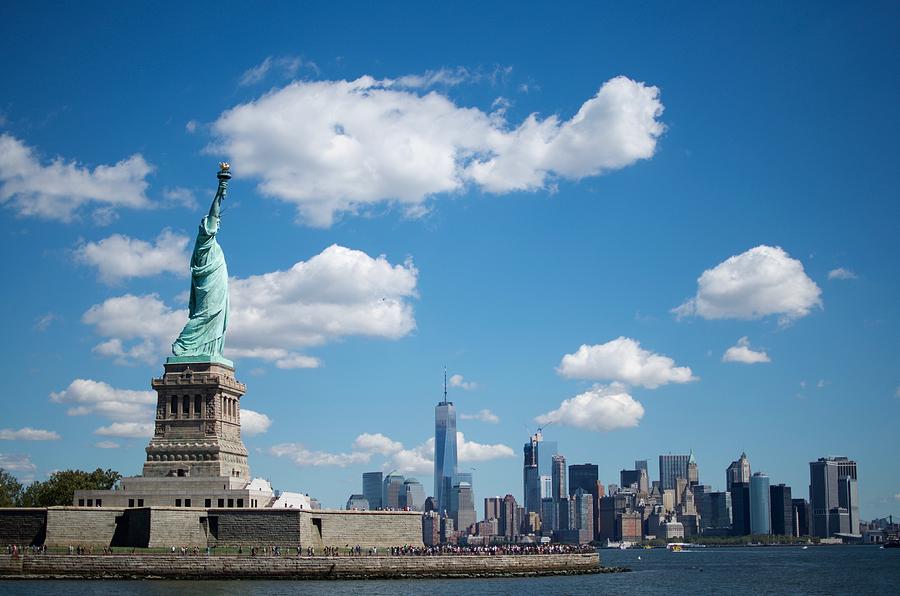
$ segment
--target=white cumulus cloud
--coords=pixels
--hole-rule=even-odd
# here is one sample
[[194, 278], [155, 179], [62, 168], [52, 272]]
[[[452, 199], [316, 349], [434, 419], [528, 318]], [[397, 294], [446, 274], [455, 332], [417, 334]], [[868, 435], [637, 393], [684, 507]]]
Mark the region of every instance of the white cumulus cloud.
[[[434, 452], [434, 437], [429, 438], [415, 447], [407, 448], [400, 442], [392, 439], [382, 433], [361, 433], [354, 441], [350, 452], [335, 453], [310, 450], [301, 444], [287, 443], [270, 447], [270, 454], [280, 457], [287, 457], [299, 466], [330, 466], [345, 467], [352, 464], [369, 463], [373, 456], [378, 455], [388, 458], [382, 466], [387, 469], [396, 469], [403, 472], [428, 473], [433, 470]], [[501, 444], [485, 444], [467, 440], [462, 432], [457, 432], [458, 458], [460, 462], [470, 462], [485, 461], [500, 458], [515, 457], [515, 452], [508, 446]]]
[[[404, 83], [365, 76], [353, 81], [298, 81], [222, 113], [212, 126], [215, 139], [208, 151], [225, 154], [240, 167], [241, 174], [259, 178], [261, 193], [295, 204], [302, 219], [314, 226], [329, 227], [339, 213], [352, 213], [379, 204], [400, 204], [411, 216], [427, 212], [427, 200], [434, 195], [461, 191], [470, 185], [494, 194], [545, 189], [559, 178], [574, 180], [625, 167], [653, 155], [664, 126], [658, 119], [663, 109], [657, 88], [619, 76], [608, 81], [566, 121], [553, 114], [543, 119], [534, 113], [517, 125], [507, 124], [502, 107], [491, 113], [459, 106], [439, 92], [422, 93], [402, 88]], [[431, 79], [408, 79], [407, 86], [432, 84]], [[451, 75], [445, 72], [439, 78], [449, 81]]]
[[248, 436], [255, 436], [267, 432], [273, 422], [267, 415], [242, 407], [240, 412], [241, 430], [242, 434]]
[[637, 427], [644, 413], [644, 407], [630, 396], [623, 385], [614, 383], [608, 386], [598, 385], [583, 393], [562, 402], [559, 408], [538, 416], [535, 419], [538, 424], [544, 425], [555, 423], [592, 431], [603, 432], [623, 428]]
[[[397, 340], [416, 329], [412, 300], [417, 294], [418, 271], [410, 260], [393, 266], [384, 256], [373, 258], [363, 252], [333, 245], [306, 261], [299, 261], [289, 269], [243, 278], [231, 278], [229, 282], [231, 305], [226, 343], [226, 356], [256, 358], [274, 362], [278, 368], [314, 368], [320, 365], [319, 359], [295, 352], [350, 336], [364, 336]], [[90, 308], [81, 319], [105, 340], [93, 348], [95, 352], [121, 363], [141, 361], [153, 364], [167, 352], [187, 319], [187, 310], [168, 307], [157, 295], [134, 296], [130, 294], [109, 299]]]
[[153, 436], [154, 432], [154, 424], [146, 422], [115, 422], [109, 425], [101, 427], [95, 430], [94, 434], [105, 436], [109, 436], [125, 438], [147, 438]]
[[189, 270], [189, 257], [187, 251], [189, 237], [167, 230], [162, 230], [153, 243], [119, 234], [114, 234], [97, 242], [89, 242], [82, 244], [75, 249], [74, 254], [76, 261], [96, 268], [102, 281], [111, 284], [134, 277], [151, 277], [165, 272], [183, 276], [187, 275]]
[[[427, 473], [433, 471], [435, 447], [434, 437], [429, 437], [425, 442], [410, 449], [402, 449], [394, 453], [384, 467], [395, 468], [403, 472]], [[485, 461], [502, 458], [515, 457], [515, 452], [508, 446], [501, 444], [485, 444], [467, 440], [463, 432], [457, 432], [457, 451], [459, 463]]]
[[20, 454], [8, 454], [0, 453], [0, 468], [8, 472], [17, 473], [33, 474], [38, 468], [32, 461], [28, 455]]
[[460, 388], [464, 390], [472, 390], [478, 387], [477, 383], [470, 381], [466, 381], [463, 375], [458, 374], [454, 374], [449, 377], [448, 381], [449, 387]]
[[637, 340], [621, 336], [606, 343], [597, 345], [582, 345], [575, 353], [564, 355], [557, 369], [558, 373], [566, 378], [602, 381], [619, 381], [629, 384], [653, 388], [670, 383], [684, 383], [697, 380], [689, 367], [678, 367], [672, 358], [651, 352], [642, 348]]
[[145, 194], [148, 184], [145, 178], [155, 170], [139, 153], [112, 165], [98, 165], [92, 170], [75, 162], [58, 157], [43, 165], [33, 149], [7, 132], [0, 136], [0, 204], [7, 204], [20, 215], [64, 221], [71, 221], [82, 206], [95, 206], [95, 219], [101, 226], [115, 219], [114, 208], [148, 208], [152, 205]]
[[26, 427], [17, 430], [11, 429], [0, 429], [0, 440], [27, 440], [34, 441], [57, 440], [61, 438], [58, 432]]
[[493, 423], [495, 424], [500, 422], [500, 418], [488, 409], [483, 409], [475, 414], [461, 414], [459, 419], [466, 420], [477, 420], [482, 422]]
[[116, 449], [120, 447], [118, 443], [108, 440], [103, 440], [105, 441], [100, 441], [94, 444], [94, 447], [102, 449]]
[[765, 351], [752, 349], [748, 338], [745, 336], [739, 339], [736, 345], [728, 348], [722, 357], [722, 362], [733, 362], [749, 364], [762, 363], [767, 363], [771, 361], [770, 358]]
[[365, 451], [384, 454], [394, 453], [403, 449], [402, 443], [393, 440], [381, 433], [363, 433], [354, 440], [353, 446], [354, 450]]
[[515, 457], [515, 452], [508, 446], [501, 444], [484, 444], [473, 441], [466, 440], [463, 432], [457, 432], [458, 452], [458, 458], [460, 462], [471, 462], [486, 461], [500, 458]]
[[827, 276], [829, 280], [852, 280], [858, 278], [857, 274], [851, 270], [841, 267], [829, 271]]
[[50, 400], [55, 403], [68, 405], [67, 414], [72, 416], [91, 415], [99, 415], [113, 421], [110, 425], [96, 429], [94, 434], [123, 437], [143, 437], [153, 435], [154, 424], [148, 421], [154, 420], [157, 395], [154, 391], [140, 391], [115, 388], [104, 382], [87, 379], [76, 379], [64, 390], [50, 394]]
[[698, 280], [698, 290], [695, 296], [673, 310], [678, 317], [697, 316], [707, 319], [755, 319], [777, 314], [782, 325], [809, 314], [813, 308], [822, 306], [820, 288], [806, 274], [800, 261], [791, 257], [782, 248], [760, 245], [741, 254], [729, 258], [712, 269], [704, 271]]
[[310, 450], [298, 443], [283, 443], [270, 447], [269, 453], [277, 457], [285, 457], [300, 467], [315, 467], [328, 466], [345, 467], [353, 464], [368, 463], [371, 458], [371, 453], [367, 452], [339, 453], [332, 453], [315, 450]]

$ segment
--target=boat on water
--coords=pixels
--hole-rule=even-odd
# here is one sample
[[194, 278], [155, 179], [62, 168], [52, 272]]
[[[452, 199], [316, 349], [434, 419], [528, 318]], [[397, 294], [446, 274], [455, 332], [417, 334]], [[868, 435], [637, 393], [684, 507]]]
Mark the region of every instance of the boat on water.
[[692, 552], [688, 549], [704, 548], [707, 546], [703, 544], [686, 543], [680, 542], [673, 542], [666, 545], [666, 549], [672, 552]]

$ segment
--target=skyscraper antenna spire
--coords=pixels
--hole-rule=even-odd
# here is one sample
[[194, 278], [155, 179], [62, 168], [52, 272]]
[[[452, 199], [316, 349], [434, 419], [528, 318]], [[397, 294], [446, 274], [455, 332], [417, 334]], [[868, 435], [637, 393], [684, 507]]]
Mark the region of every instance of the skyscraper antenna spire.
[[444, 370], [444, 382], [443, 401], [447, 403], [447, 369], [445, 365]]

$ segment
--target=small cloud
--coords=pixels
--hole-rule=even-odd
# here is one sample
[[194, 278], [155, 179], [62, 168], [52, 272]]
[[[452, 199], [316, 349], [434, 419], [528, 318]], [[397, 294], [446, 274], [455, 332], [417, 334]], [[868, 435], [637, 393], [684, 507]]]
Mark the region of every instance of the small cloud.
[[896, 501], [900, 501], [900, 493], [896, 493], [894, 496], [894, 498]]
[[805, 389], [807, 385], [807, 384], [806, 380], [801, 380], [799, 384], [801, 388], [801, 389]]
[[455, 86], [475, 79], [480, 75], [474, 74], [464, 67], [460, 66], [454, 68], [444, 68], [436, 70], [429, 70], [419, 75], [406, 75], [390, 82], [394, 86], [406, 88], [426, 88], [438, 86]]
[[450, 376], [448, 380], [449, 387], [460, 388], [466, 390], [472, 390], [478, 387], [477, 383], [465, 380], [463, 376], [459, 374], [455, 374]]
[[858, 279], [857, 274], [851, 270], [841, 267], [832, 270], [828, 272], [828, 280], [851, 280]]
[[460, 462], [473, 462], [486, 461], [501, 458], [515, 457], [515, 453], [509, 446], [502, 444], [483, 444], [467, 440], [462, 432], [457, 432], [458, 448], [458, 457]]
[[461, 414], [460, 417], [463, 420], [476, 420], [494, 424], [499, 423], [500, 420], [498, 416], [493, 413], [488, 409], [483, 409], [475, 414]]
[[598, 381], [613, 381], [642, 386], [651, 389], [670, 383], [686, 383], [698, 380], [689, 367], [678, 367], [672, 358], [643, 349], [637, 340], [621, 336], [603, 344], [593, 345], [583, 345], [574, 353], [564, 355], [556, 372], [565, 378]]
[[119, 234], [114, 234], [97, 242], [83, 243], [74, 250], [74, 258], [77, 263], [96, 268], [101, 281], [109, 285], [114, 285], [123, 280], [135, 277], [146, 277], [166, 273], [182, 276], [187, 274], [189, 259], [187, 251], [189, 237], [174, 233], [168, 229], [164, 229], [152, 243]]
[[728, 348], [722, 357], [722, 362], [734, 362], [748, 364], [763, 363], [767, 363], [771, 361], [769, 357], [765, 351], [751, 349], [748, 337], [745, 336], [740, 338], [735, 346]]
[[535, 421], [539, 424], [544, 425], [555, 423], [591, 431], [604, 432], [622, 428], [636, 427], [644, 414], [644, 409], [641, 403], [635, 400], [627, 393], [623, 384], [613, 383], [607, 386], [597, 385], [583, 393], [562, 402], [559, 408], [536, 417]]
[[39, 332], [43, 332], [47, 330], [54, 321], [59, 320], [59, 316], [52, 312], [48, 312], [37, 320], [34, 325], [34, 329]]
[[23, 454], [6, 454], [0, 453], [0, 468], [1, 468], [9, 472], [24, 472], [33, 474], [37, 468], [35, 464], [31, 461], [30, 456]]
[[356, 438], [353, 444], [353, 449], [355, 450], [387, 454], [398, 452], [403, 449], [402, 443], [393, 440], [381, 433], [363, 433]]
[[154, 430], [154, 423], [125, 422], [118, 422], [96, 429], [93, 433], [102, 436], [110, 436], [124, 438], [147, 438], [153, 436]]
[[61, 438], [59, 434], [54, 431], [35, 429], [29, 427], [25, 427], [17, 430], [9, 429], [0, 429], [0, 440], [21, 440], [34, 441], [57, 440]]
[[816, 385], [818, 389], [822, 389], [826, 387], [826, 386], [830, 384], [830, 382], [823, 379], [820, 379], [817, 383]]
[[268, 56], [259, 64], [245, 71], [241, 76], [239, 81], [239, 85], [244, 86], [254, 85], [263, 81], [270, 73], [274, 73], [289, 79], [295, 77], [302, 67], [308, 68], [314, 72], [319, 73], [318, 67], [315, 63], [296, 56], [286, 56], [278, 57]]
[[372, 453], [332, 453], [308, 449], [300, 443], [283, 443], [271, 447], [268, 452], [275, 457], [285, 457], [291, 460], [297, 465], [303, 467], [317, 467], [328, 466], [345, 467], [353, 464], [368, 463], [371, 458]]
[[273, 421], [266, 415], [243, 407], [240, 414], [241, 422], [241, 433], [247, 436], [253, 436], [267, 432]]
[[106, 441], [101, 441], [94, 444], [93, 446], [97, 448], [104, 449], [115, 449], [120, 447], [120, 445], [114, 441], [104, 440]]
[[200, 125], [197, 121], [192, 119], [185, 124], [185, 128], [187, 132], [191, 134], [195, 133]]
[[145, 193], [148, 184], [147, 177], [156, 169], [138, 153], [111, 165], [98, 165], [91, 169], [74, 160], [67, 160], [57, 157], [49, 161], [42, 159], [37, 150], [15, 137], [5, 133], [0, 135], [0, 205], [8, 206], [22, 216], [70, 222], [78, 218], [82, 209], [92, 209], [95, 222], [108, 225], [115, 218], [115, 208], [147, 209], [154, 206]]

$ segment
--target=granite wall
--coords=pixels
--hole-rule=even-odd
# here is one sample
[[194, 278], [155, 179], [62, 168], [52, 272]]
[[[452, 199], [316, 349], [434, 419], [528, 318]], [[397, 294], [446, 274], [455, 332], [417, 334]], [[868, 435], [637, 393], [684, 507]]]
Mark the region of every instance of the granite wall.
[[14, 558], [8, 555], [0, 555], [0, 578], [146, 578], [189, 579], [382, 579], [444, 577], [451, 578], [581, 574], [616, 570], [600, 568], [597, 553], [583, 554], [531, 555], [385, 557], [381, 556], [339, 557], [286, 557], [143, 555], [31, 555]]
[[15, 544], [20, 546], [39, 545], [43, 544], [45, 539], [47, 512], [42, 508], [0, 508], [0, 546], [4, 547], [9, 544]]
[[47, 546], [92, 546], [96, 547], [113, 546], [128, 546], [128, 530], [124, 515], [125, 509], [117, 508], [104, 508], [51, 507], [46, 510], [47, 519], [46, 542]]
[[358, 545], [364, 548], [410, 545], [423, 546], [421, 513], [406, 512], [276, 509], [214, 509], [163, 507], [131, 508], [110, 508], [51, 507], [47, 509], [3, 509], [0, 518], [0, 537], [7, 536], [0, 543], [43, 544], [56, 547], [79, 546], [105, 547], [110, 546], [150, 547], [262, 546], [279, 545], [287, 547], [341, 547]]

